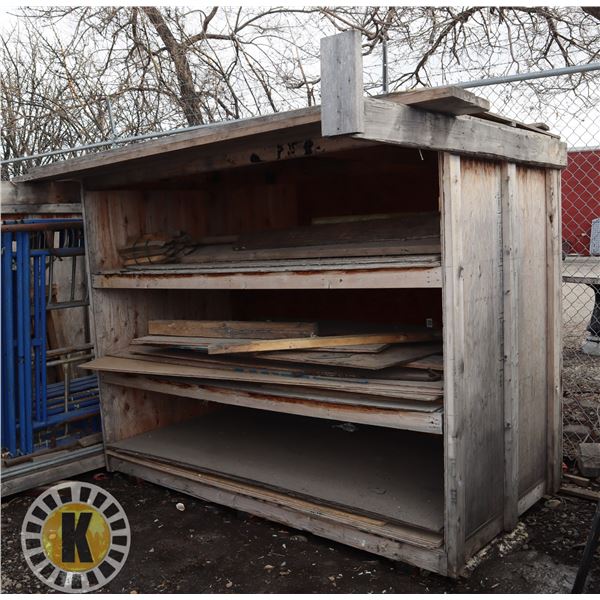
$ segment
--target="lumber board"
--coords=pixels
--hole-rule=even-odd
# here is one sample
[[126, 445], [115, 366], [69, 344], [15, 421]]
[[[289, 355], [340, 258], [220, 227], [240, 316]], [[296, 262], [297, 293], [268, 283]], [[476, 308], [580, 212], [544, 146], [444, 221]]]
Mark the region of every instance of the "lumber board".
[[276, 229], [240, 235], [235, 247], [239, 250], [253, 250], [271, 248], [279, 248], [313, 246], [329, 246], [333, 245], [380, 242], [383, 246], [383, 254], [386, 255], [384, 242], [393, 242], [421, 239], [432, 240], [440, 237], [440, 215], [436, 212], [428, 213], [412, 213], [401, 217], [363, 221], [354, 221], [313, 225], [288, 229]]
[[105, 374], [102, 379], [107, 383], [144, 390], [227, 405], [339, 421], [435, 434], [442, 434], [442, 414], [440, 406], [432, 406], [433, 410], [419, 410], [429, 403], [413, 403], [417, 409], [399, 407], [397, 402], [379, 402], [377, 406], [370, 402], [353, 405], [344, 400], [340, 402], [324, 394], [319, 395], [326, 401], [315, 400], [300, 392], [280, 392], [276, 389], [242, 385], [230, 386], [191, 381], [185, 382], [132, 375]]
[[440, 436], [425, 436], [411, 432], [401, 432], [379, 427], [359, 426], [350, 432], [323, 420], [236, 408], [216, 412], [178, 424], [155, 430], [112, 444], [111, 448], [138, 456], [153, 457], [175, 465], [192, 467], [202, 472], [226, 476], [252, 484], [257, 484], [302, 498], [417, 527], [437, 533], [443, 528], [443, 501], [442, 446]]
[[421, 369], [436, 371], [444, 371], [444, 360], [442, 354], [425, 357], [421, 359], [415, 360], [405, 364], [404, 366], [408, 368]]
[[[231, 507], [294, 528], [311, 532], [315, 535], [382, 556], [395, 561], [401, 561], [442, 574], [446, 574], [445, 555], [441, 548], [442, 538], [440, 534], [430, 537], [429, 533], [415, 528], [400, 527], [372, 519], [365, 522], [365, 518], [349, 512], [330, 509], [319, 504], [299, 500], [282, 494], [277, 500], [264, 499], [253, 492], [259, 488], [246, 485], [241, 490], [231, 489], [229, 481], [223, 477], [217, 483], [214, 476], [207, 481], [207, 476], [188, 469], [178, 468], [153, 460], [144, 460], [109, 450], [109, 464], [111, 468], [168, 488], [211, 502]], [[373, 527], [382, 522], [382, 530], [378, 535], [366, 527]], [[400, 538], [393, 528], [403, 532]], [[413, 535], [419, 536], [414, 540]]]
[[321, 117], [320, 106], [312, 107], [257, 117], [227, 121], [205, 125], [191, 131], [176, 133], [153, 140], [74, 158], [66, 161], [59, 161], [43, 166], [31, 168], [27, 173], [15, 178], [13, 182], [40, 181], [63, 178], [67, 175], [72, 176], [86, 174], [96, 170], [120, 166], [130, 161], [138, 161], [160, 157], [176, 152], [201, 148], [225, 142], [244, 142], [245, 138], [292, 129], [319, 125]]
[[165, 335], [225, 338], [250, 338], [267, 339], [280, 338], [284, 336], [297, 337], [308, 337], [317, 335], [319, 326], [315, 323], [301, 322], [246, 321], [224, 321], [204, 320], [200, 321], [188, 320], [150, 320], [148, 324], [148, 335]]
[[320, 45], [321, 59], [321, 95], [322, 101], [321, 114], [322, 134], [328, 136], [333, 136], [363, 131], [364, 125], [363, 94], [363, 75], [361, 41], [361, 33], [357, 30], [350, 29], [339, 34], [321, 39]]
[[255, 370], [202, 368], [194, 366], [171, 364], [165, 361], [161, 362], [118, 357], [104, 356], [81, 366], [94, 371], [106, 371], [188, 378], [234, 381], [245, 381], [272, 384], [302, 386], [362, 393], [367, 393], [372, 395], [428, 401], [438, 401], [444, 396], [440, 382], [424, 382], [373, 380], [375, 379], [353, 380], [311, 376], [301, 376], [287, 377], [274, 375]]
[[[276, 363], [259, 358], [235, 355], [209, 355], [193, 350], [159, 347], [149, 345], [137, 344], [114, 354], [121, 357], [140, 359], [142, 356], [149, 360], [157, 360], [161, 361], [167, 359], [174, 364], [182, 364], [219, 369], [232, 369], [252, 371], [260, 371], [265, 374], [281, 376], [310, 376], [357, 379], [362, 380], [373, 376], [373, 370], [317, 364]], [[379, 379], [415, 381], [439, 381], [442, 377], [430, 371], [394, 366], [378, 370], [376, 375]]]
[[451, 115], [476, 115], [487, 112], [490, 107], [489, 101], [467, 90], [454, 86], [429, 88], [398, 92], [395, 92], [380, 96], [378, 98], [412, 106], [418, 108]]
[[[333, 244], [293, 247], [236, 250], [233, 245], [217, 246], [202, 246], [181, 257], [178, 264], [194, 263], [198, 264], [203, 263], [232, 262], [246, 263], [252, 261], [292, 261], [302, 259], [346, 258], [361, 259], [363, 263], [362, 257], [407, 256], [413, 256], [412, 262], [427, 260], [424, 255], [439, 255], [441, 250], [439, 236], [431, 236], [426, 238], [402, 240], [367, 241], [360, 243], [350, 242], [342, 244]], [[326, 260], [320, 260], [318, 264], [326, 264]], [[291, 266], [295, 264], [290, 262], [286, 265]]]
[[389, 367], [378, 371], [337, 367], [326, 365], [302, 365], [275, 363], [241, 355], [210, 355], [197, 353], [195, 350], [165, 349], [142, 345], [132, 345], [129, 349], [112, 353], [115, 357], [150, 360], [178, 365], [196, 366], [218, 370], [225, 372], [234, 371], [251, 373], [258, 372], [268, 376], [279, 377], [324, 378], [339, 382], [346, 381], [362, 382], [367, 380], [374, 383], [378, 381], [391, 383], [412, 382], [438, 382], [442, 379], [440, 375], [434, 372], [400, 366]]
[[357, 265], [325, 269], [313, 266], [308, 268], [296, 267], [276, 267], [260, 272], [255, 269], [245, 272], [233, 269], [214, 269], [204, 272], [196, 269], [187, 271], [157, 269], [158, 264], [142, 270], [110, 271], [92, 274], [92, 287], [102, 289], [218, 289], [236, 290], [241, 289], [360, 289], [383, 288], [395, 289], [410, 288], [440, 288], [442, 276], [439, 264], [430, 263], [426, 265], [403, 265], [390, 263], [384, 266], [368, 267]]
[[423, 111], [386, 100], [368, 99], [365, 102], [365, 132], [353, 136], [359, 139], [387, 143], [393, 143], [408, 147], [457, 153], [483, 159], [507, 160], [537, 166], [559, 168], [566, 166], [567, 159], [566, 144], [556, 139], [540, 133], [514, 128], [469, 116], [454, 117], [427, 111]]
[[313, 351], [309, 352], [295, 351], [286, 351], [259, 353], [260, 358], [274, 361], [329, 365], [361, 369], [378, 370], [393, 366], [405, 364], [437, 353], [441, 351], [441, 344], [437, 343], [394, 345], [378, 353], [351, 353], [323, 352]]
[[398, 332], [332, 336], [327, 336], [307, 338], [271, 340], [241, 341], [233, 341], [208, 344], [208, 354], [221, 354], [255, 352], [266, 352], [276, 350], [288, 350], [310, 348], [334, 348], [340, 346], [375, 343], [395, 343], [439, 340], [439, 335], [432, 332], [422, 332], [415, 331], [402, 333]]

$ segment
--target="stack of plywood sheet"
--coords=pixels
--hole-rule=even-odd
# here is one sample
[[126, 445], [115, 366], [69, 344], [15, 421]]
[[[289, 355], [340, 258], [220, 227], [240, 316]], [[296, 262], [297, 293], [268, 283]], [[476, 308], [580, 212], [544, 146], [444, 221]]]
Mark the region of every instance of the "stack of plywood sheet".
[[89, 363], [87, 367], [108, 373], [114, 383], [126, 382], [157, 391], [201, 398], [221, 403], [405, 429], [441, 433], [443, 392], [440, 355], [441, 350], [440, 333], [428, 328], [339, 323], [163, 320], [148, 322], [148, 335], [133, 339], [129, 348]]

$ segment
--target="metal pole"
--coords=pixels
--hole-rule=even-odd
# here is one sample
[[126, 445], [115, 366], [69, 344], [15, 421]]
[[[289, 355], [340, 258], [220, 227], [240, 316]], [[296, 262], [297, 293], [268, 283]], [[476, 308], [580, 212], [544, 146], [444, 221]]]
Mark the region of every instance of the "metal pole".
[[2, 350], [5, 360], [5, 369], [2, 388], [6, 404], [7, 434], [7, 447], [11, 455], [15, 457], [17, 448], [16, 423], [15, 367], [14, 308], [13, 285], [13, 271], [12, 267], [13, 257], [13, 233], [2, 233], [2, 311], [3, 315], [2, 324], [2, 335], [4, 339]]
[[[483, 79], [472, 81], [453, 84], [458, 87], [469, 88], [480, 87], [499, 84], [515, 82], [551, 77], [567, 75], [600, 70], [600, 62], [594, 62], [586, 65], [565, 67], [536, 72], [531, 73], [519, 74]], [[440, 87], [447, 87], [445, 86], [437, 86]]]
[[388, 92], [388, 65], [387, 44], [387, 40], [385, 36], [382, 39], [382, 91], [384, 94]]
[[106, 100], [107, 109], [111, 131], [113, 141], [116, 141], [117, 138], [115, 126], [110, 98], [108, 96], [104, 99]]

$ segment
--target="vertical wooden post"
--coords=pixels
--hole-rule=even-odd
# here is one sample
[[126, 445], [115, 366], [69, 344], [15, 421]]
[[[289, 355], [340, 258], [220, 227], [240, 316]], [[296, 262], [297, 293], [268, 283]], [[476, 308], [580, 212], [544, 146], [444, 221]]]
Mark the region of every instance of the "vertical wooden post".
[[464, 321], [464, 284], [462, 258], [463, 254], [461, 229], [463, 225], [461, 207], [461, 161], [460, 156], [445, 153], [440, 154], [441, 172], [443, 275], [444, 353], [444, 432], [445, 522], [444, 533], [448, 576], [458, 576], [465, 562], [465, 521], [466, 513], [464, 444], [462, 439], [464, 431], [464, 360], [465, 356]]
[[556, 492], [560, 485], [562, 470], [562, 389], [561, 382], [562, 360], [562, 281], [561, 240], [561, 204], [560, 199], [561, 171], [557, 169], [546, 169], [546, 270], [547, 292], [547, 341], [548, 345], [547, 358], [547, 398], [548, 402], [547, 417], [547, 492]]
[[519, 317], [519, 269], [518, 264], [521, 259], [520, 233], [517, 206], [516, 165], [512, 163], [502, 163], [502, 252], [503, 282], [504, 394], [504, 452], [505, 456], [504, 487], [504, 529], [510, 531], [516, 527], [518, 520], [519, 480]]
[[321, 108], [322, 136], [332, 136], [364, 132], [364, 112], [361, 34], [355, 30], [350, 30], [321, 40]]

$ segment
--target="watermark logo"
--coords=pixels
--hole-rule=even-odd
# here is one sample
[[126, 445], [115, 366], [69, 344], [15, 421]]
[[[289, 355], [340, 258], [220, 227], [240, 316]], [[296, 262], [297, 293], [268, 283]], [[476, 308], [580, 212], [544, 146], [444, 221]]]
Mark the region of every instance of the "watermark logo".
[[28, 565], [41, 581], [56, 590], [63, 592], [87, 592], [99, 589], [115, 577], [126, 561], [130, 548], [131, 534], [128, 519], [123, 509], [116, 499], [106, 491], [93, 484], [77, 482], [65, 482], [44, 491], [33, 503], [26, 514], [21, 531], [22, 548]]

